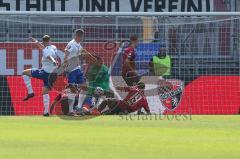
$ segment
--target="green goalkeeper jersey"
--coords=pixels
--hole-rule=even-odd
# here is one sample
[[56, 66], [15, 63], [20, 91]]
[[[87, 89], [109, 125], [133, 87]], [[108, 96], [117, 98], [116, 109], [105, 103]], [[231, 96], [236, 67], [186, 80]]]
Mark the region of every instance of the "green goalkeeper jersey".
[[96, 87], [101, 87], [102, 89], [106, 91], [109, 90], [109, 78], [108, 67], [106, 65], [102, 64], [100, 68], [94, 64], [92, 65], [91, 65], [86, 75], [89, 82], [89, 85], [88, 94], [92, 94], [94, 91]]

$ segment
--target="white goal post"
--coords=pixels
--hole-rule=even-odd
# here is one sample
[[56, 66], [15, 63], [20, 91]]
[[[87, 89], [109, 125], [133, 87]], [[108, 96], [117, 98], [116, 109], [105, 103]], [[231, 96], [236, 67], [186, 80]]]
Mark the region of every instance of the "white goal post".
[[[29, 36], [40, 40], [43, 35], [48, 34], [52, 37], [52, 41], [57, 47], [60, 58], [63, 58], [63, 51], [68, 41], [72, 39], [74, 30], [80, 28], [85, 29], [85, 39], [82, 44], [85, 49], [95, 53], [101, 57], [106, 65], [112, 69], [111, 74], [111, 78], [113, 82], [113, 87], [120, 85], [127, 85], [121, 77], [122, 57], [122, 53], [116, 54], [120, 42], [129, 40], [130, 36], [134, 35], [138, 37], [139, 43], [136, 49], [136, 64], [137, 72], [142, 76], [141, 79], [146, 85], [146, 94], [150, 108], [153, 113], [178, 114], [235, 114], [239, 113], [240, 107], [240, 100], [239, 96], [240, 84], [240, 12], [81, 12], [39, 11], [0, 11], [0, 111], [0, 115], [38, 115], [42, 113], [43, 106], [41, 92], [42, 84], [40, 80], [32, 79], [32, 83], [36, 96], [31, 101], [23, 102], [22, 99], [26, 94], [26, 89], [21, 76], [22, 69], [40, 67], [41, 59], [41, 51], [32, 43], [28, 41]], [[171, 82], [175, 90], [178, 90], [180, 81], [184, 83], [183, 92], [175, 97], [164, 99], [160, 96], [158, 92], [153, 93], [159, 86], [159, 79]], [[171, 59], [166, 65], [169, 71], [162, 71], [162, 77], [154, 70], [150, 70], [149, 64], [154, 56], [164, 52]], [[50, 99], [53, 100], [57, 93], [63, 88], [62, 83], [56, 83], [62, 86], [50, 92]], [[56, 110], [57, 114], [61, 112], [59, 103]], [[172, 102], [175, 102], [175, 107], [171, 110]], [[121, 98], [124, 98], [126, 94], [120, 93]], [[67, 82], [63, 77], [61, 82]]]
[[59, 11], [0, 11], [0, 14], [3, 15], [40, 15], [59, 16], [70, 16], [74, 17], [79, 16], [240, 16], [240, 12], [79, 12], [63, 11], [65, 12]]

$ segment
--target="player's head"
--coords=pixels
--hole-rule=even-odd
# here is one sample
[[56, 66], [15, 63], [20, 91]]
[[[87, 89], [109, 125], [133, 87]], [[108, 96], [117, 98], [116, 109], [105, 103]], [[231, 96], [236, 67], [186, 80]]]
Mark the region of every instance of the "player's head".
[[80, 29], [76, 29], [78, 30], [75, 30], [75, 34], [74, 37], [75, 41], [80, 42], [84, 39], [84, 30]]
[[145, 83], [144, 83], [140, 81], [140, 82], [137, 83], [137, 87], [142, 90], [146, 89], [145, 88]]
[[167, 51], [165, 47], [163, 47], [159, 49], [158, 53], [158, 57], [161, 58], [165, 58], [167, 54]]
[[51, 39], [52, 38], [48, 35], [44, 35], [42, 38], [42, 43], [45, 47], [46, 46], [50, 45]]
[[96, 60], [95, 65], [100, 68], [102, 66], [103, 62], [103, 61], [101, 57], [97, 55], [94, 55], [94, 56]]
[[138, 40], [137, 36], [131, 36], [130, 39], [130, 45], [135, 48], [136, 46], [137, 48]]

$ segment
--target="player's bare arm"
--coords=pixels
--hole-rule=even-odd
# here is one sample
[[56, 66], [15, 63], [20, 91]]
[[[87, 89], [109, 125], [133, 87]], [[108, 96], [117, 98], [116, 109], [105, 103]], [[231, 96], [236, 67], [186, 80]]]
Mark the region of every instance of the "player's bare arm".
[[98, 60], [93, 56], [94, 55], [85, 49], [81, 49], [80, 51], [80, 55], [79, 53], [80, 57], [81, 57], [85, 59], [87, 58], [91, 60], [92, 62], [96, 62]]
[[64, 51], [65, 56], [64, 57], [64, 61], [63, 66], [66, 67], [67, 67], [68, 63], [68, 59], [67, 61], [69, 55], [69, 51], [68, 53], [67, 46]]
[[130, 87], [127, 87], [117, 86], [116, 89], [123, 92], [128, 92], [129, 88]]
[[30, 36], [29, 41], [32, 42], [36, 43], [39, 48], [41, 49], [45, 48], [43, 47], [45, 46], [36, 39], [32, 37], [31, 38]]

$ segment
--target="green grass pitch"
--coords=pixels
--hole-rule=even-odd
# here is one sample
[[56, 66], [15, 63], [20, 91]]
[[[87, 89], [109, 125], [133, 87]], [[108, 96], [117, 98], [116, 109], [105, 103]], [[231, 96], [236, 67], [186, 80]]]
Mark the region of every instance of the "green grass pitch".
[[196, 116], [180, 117], [180, 119], [169, 120], [166, 118], [163, 120], [148, 117], [148, 118], [141, 116], [140, 118], [136, 117], [122, 116], [103, 116], [85, 120], [64, 120], [58, 117], [51, 117], [47, 118], [39, 117], [0, 117], [0, 159], [94, 159], [186, 159], [240, 159], [240, 116], [235, 116]]

